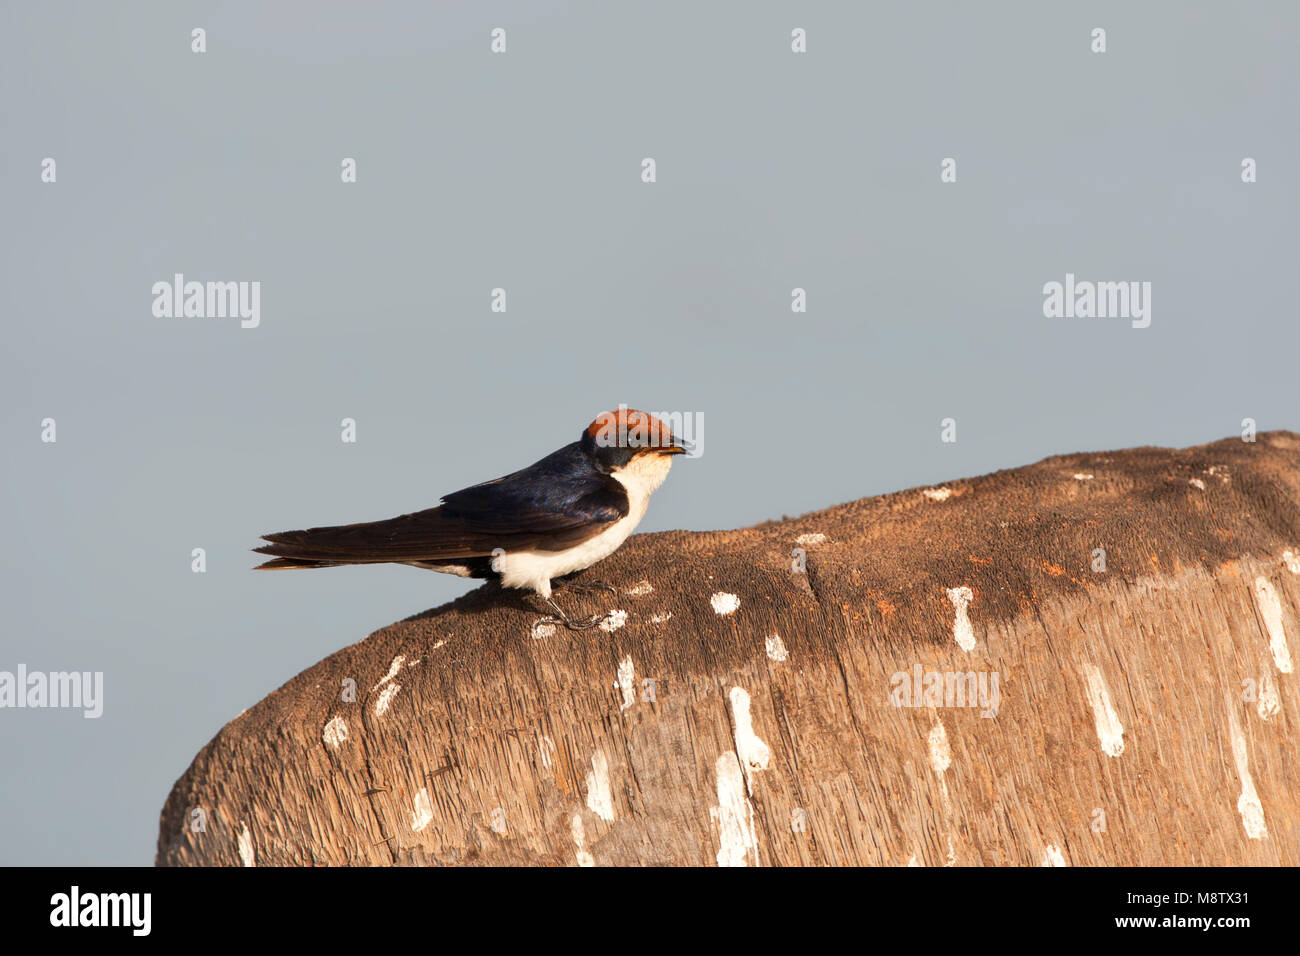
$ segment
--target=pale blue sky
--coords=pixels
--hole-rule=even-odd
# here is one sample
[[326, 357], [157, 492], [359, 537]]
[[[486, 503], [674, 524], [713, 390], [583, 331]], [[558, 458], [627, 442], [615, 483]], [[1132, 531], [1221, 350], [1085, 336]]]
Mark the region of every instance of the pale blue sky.
[[[704, 414], [706, 455], [677, 465], [641, 528], [724, 529], [861, 497], [1024, 464], [1050, 454], [1148, 444], [1189, 445], [1236, 434], [1247, 415], [1263, 428], [1300, 428], [1295, 277], [1300, 98], [1295, 4], [790, 3], [0, 4], [0, 211], [5, 314], [0, 386], [7, 507], [0, 518], [0, 669], [104, 671], [104, 716], [92, 721], [70, 711], [0, 710], [0, 863], [151, 864], [162, 801], [194, 755], [226, 721], [320, 658], [388, 623], [447, 601], [473, 584], [400, 566], [256, 576], [249, 551], [262, 531], [380, 518], [432, 505], [442, 493], [513, 470], [570, 441], [597, 412], [619, 404]], [[261, 324], [153, 317], [151, 286], [178, 271], [194, 279], [261, 281]], [[1152, 282], [1153, 323], [1043, 318], [1041, 288], [1065, 277]], [[808, 53], [790, 53], [791, 28], [808, 30]], [[341, 418], [357, 419], [357, 444], [339, 442]], [[488, 52], [494, 26], [507, 29], [508, 53]], [[342, 158], [358, 159], [358, 183], [340, 183]], [[939, 443], [943, 417], [958, 420], [957, 443]], [[939, 183], [940, 161], [957, 159], [958, 182]], [[191, 28], [207, 29], [207, 53], [190, 53]], [[492, 288], [507, 289], [508, 313], [489, 311]], [[207, 549], [207, 574], [190, 573], [193, 547]], [[808, 313], [790, 312], [792, 288], [807, 289]], [[42, 158], [56, 158], [57, 184], [40, 183]], [[1256, 158], [1259, 182], [1241, 183], [1240, 161]], [[1108, 52], [1089, 52], [1095, 26], [1107, 28]], [[44, 417], [57, 419], [57, 444], [39, 441]], [[645, 156], [657, 159], [657, 183], [639, 181]]]

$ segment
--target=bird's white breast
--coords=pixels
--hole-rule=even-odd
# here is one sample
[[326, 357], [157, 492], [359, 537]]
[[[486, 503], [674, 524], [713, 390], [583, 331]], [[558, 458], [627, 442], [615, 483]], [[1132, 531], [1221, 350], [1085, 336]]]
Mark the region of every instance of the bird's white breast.
[[551, 579], [586, 568], [608, 556], [620, 547], [643, 518], [648, 506], [650, 496], [665, 480], [672, 463], [671, 456], [650, 453], [638, 456], [611, 476], [623, 485], [628, 495], [629, 507], [627, 515], [593, 537], [564, 551], [550, 552], [529, 550], [507, 553], [500, 558], [498, 564], [502, 585], [515, 588], [532, 588], [544, 598], [551, 597]]

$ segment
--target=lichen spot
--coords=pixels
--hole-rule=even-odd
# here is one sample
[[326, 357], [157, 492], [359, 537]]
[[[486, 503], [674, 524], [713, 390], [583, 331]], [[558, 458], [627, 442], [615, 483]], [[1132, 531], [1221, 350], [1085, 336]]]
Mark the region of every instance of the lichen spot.
[[740, 599], [736, 594], [727, 592], [718, 592], [711, 595], [710, 602], [715, 613], [721, 616], [729, 615], [735, 612], [740, 606]]
[[402, 686], [394, 682], [387, 685], [379, 695], [374, 708], [374, 712], [377, 717], [383, 717], [387, 712], [393, 699], [400, 690]]
[[599, 626], [604, 631], [611, 633], [621, 628], [627, 624], [628, 614], [627, 610], [616, 609], [609, 612], [601, 622]]
[[324, 743], [337, 751], [348, 738], [348, 729], [344, 720], [340, 716], [335, 716], [325, 725], [322, 736]]

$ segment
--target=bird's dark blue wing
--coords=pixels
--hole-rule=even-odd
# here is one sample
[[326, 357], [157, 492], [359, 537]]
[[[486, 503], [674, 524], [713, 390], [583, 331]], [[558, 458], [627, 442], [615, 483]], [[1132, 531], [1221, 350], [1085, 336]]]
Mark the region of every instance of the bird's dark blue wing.
[[623, 486], [611, 477], [596, 471], [576, 441], [519, 472], [448, 494], [439, 507], [379, 521], [278, 533], [264, 536], [269, 544], [255, 550], [281, 558], [340, 563], [366, 563], [460, 559], [491, 555], [496, 548], [512, 551], [529, 549], [562, 550], [593, 537], [627, 514], [630, 506]]
[[626, 516], [629, 506], [626, 492], [622, 485], [608, 475], [596, 471], [575, 442], [518, 472], [444, 496], [442, 510], [448, 518], [460, 518], [468, 526], [483, 532], [562, 534], [577, 526], [606, 525]]

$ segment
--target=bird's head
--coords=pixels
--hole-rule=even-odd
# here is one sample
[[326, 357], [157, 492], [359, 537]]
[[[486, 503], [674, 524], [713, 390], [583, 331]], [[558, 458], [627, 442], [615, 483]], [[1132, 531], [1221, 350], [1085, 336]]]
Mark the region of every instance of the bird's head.
[[689, 452], [690, 444], [674, 435], [664, 422], [649, 413], [620, 406], [618, 410], [601, 413], [583, 432], [579, 443], [600, 471], [614, 475], [636, 472], [652, 479], [657, 476], [656, 486], [666, 476], [673, 456]]

